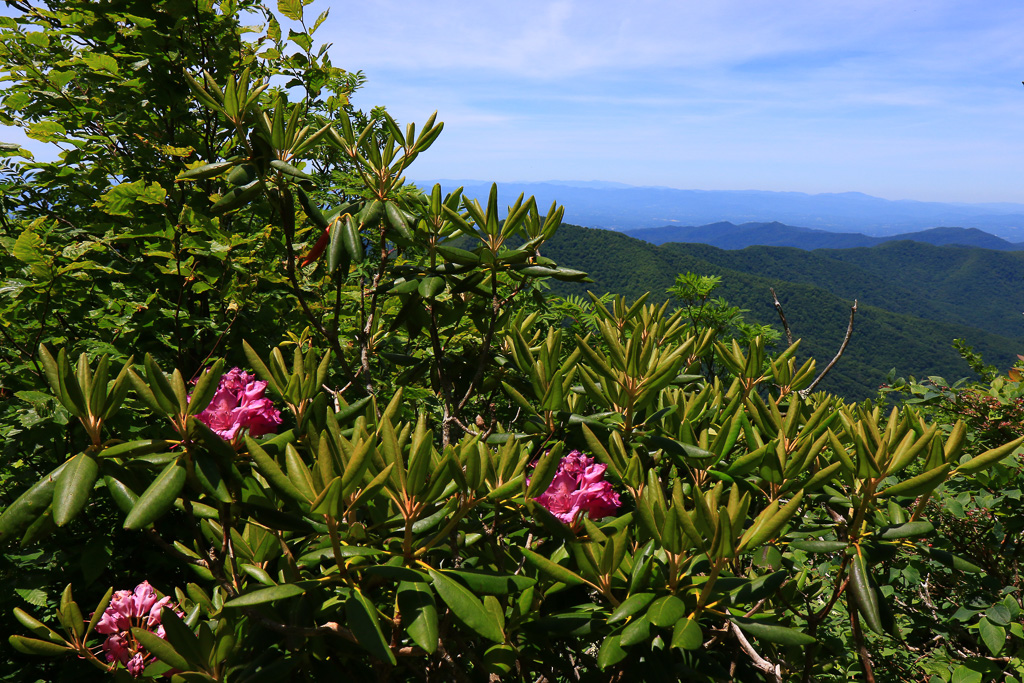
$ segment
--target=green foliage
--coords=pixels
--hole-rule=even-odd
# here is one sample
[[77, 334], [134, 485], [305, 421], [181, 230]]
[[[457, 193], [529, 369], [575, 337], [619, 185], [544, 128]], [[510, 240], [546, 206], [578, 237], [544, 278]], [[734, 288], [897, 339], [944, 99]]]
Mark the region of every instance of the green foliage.
[[1010, 364], [1019, 352], [1020, 312], [1005, 304], [1016, 296], [1015, 284], [1002, 275], [1019, 271], [1018, 256], [987, 250], [925, 245], [903, 242], [867, 249], [819, 250], [808, 252], [790, 248], [754, 247], [733, 252], [697, 244], [652, 245], [612, 231], [565, 225], [548, 244], [547, 255], [588, 272], [595, 284], [556, 283], [551, 291], [561, 295], [585, 295], [587, 290], [618, 293], [633, 299], [650, 291], [654, 301], [662, 301], [680, 273], [713, 274], [723, 278], [714, 295], [745, 311], [746, 322], [781, 329], [769, 289], [775, 288], [795, 337], [802, 340], [800, 351], [803, 358], [831, 359], [844, 336], [853, 299], [859, 300], [854, 336], [842, 360], [819, 387], [855, 401], [874, 397], [891, 367], [919, 377], [933, 375], [961, 378], [971, 370], [949, 345], [951, 338], [966, 337], [986, 357], [1001, 364]]
[[[114, 15], [99, 7], [33, 9], [2, 25], [11, 121], [66, 146], [60, 164], [16, 163], [4, 192], [5, 336], [4, 435], [0, 527], [12, 677], [92, 669], [103, 677], [210, 681], [312, 679], [347, 673], [357, 680], [656, 680], [821, 680], [991, 677], [1007, 652], [1006, 671], [1016, 667], [1021, 612], [1016, 591], [975, 589], [962, 573], [984, 571], [1004, 582], [1012, 555], [989, 561], [965, 544], [952, 501], [987, 507], [1011, 499], [1009, 468], [1024, 439], [971, 438], [965, 421], [929, 421], [917, 407], [852, 406], [828, 394], [805, 395], [815, 364], [796, 360], [796, 344], [771, 357], [765, 337], [744, 332], [730, 306], [706, 303], [718, 282], [690, 276], [679, 283], [689, 308], [614, 297], [551, 299], [543, 293], [550, 283], [588, 280], [547, 255], [563, 212], [522, 197], [503, 212], [493, 189], [486, 201], [408, 186], [402, 177], [443, 130], [440, 122], [401, 126], [383, 109], [364, 116], [346, 106], [356, 84], [315, 51], [301, 2], [280, 1], [277, 14], [262, 5], [156, 3], [140, 15]], [[230, 407], [220, 384], [233, 363], [252, 369], [284, 416], [279, 434], [217, 431], [205, 410], [224, 415]], [[160, 612], [164, 638], [139, 616], [121, 634], [138, 659], [104, 661], [110, 627], [100, 619], [145, 578], [175, 605]], [[924, 576], [964, 609], [938, 621], [956, 635], [937, 642], [929, 629], [951, 607], [918, 590]], [[254, 42], [242, 40], [241, 12], [264, 17]], [[573, 512], [597, 488], [610, 514]], [[565, 469], [573, 450], [592, 455], [576, 481]], [[1017, 525], [1001, 519], [991, 530], [1016, 543]], [[67, 559], [81, 553], [80, 568], [69, 575]]]

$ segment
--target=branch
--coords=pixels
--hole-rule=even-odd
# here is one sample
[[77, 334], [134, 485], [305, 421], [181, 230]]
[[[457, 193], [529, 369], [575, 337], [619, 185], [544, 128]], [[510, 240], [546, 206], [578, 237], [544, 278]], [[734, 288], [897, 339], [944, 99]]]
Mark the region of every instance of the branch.
[[813, 382], [806, 388], [800, 391], [800, 395], [805, 397], [810, 394], [828, 373], [842, 356], [853, 334], [855, 315], [857, 311], [857, 300], [855, 300], [850, 311], [850, 317], [847, 331], [843, 341], [836, 355]]
[[793, 346], [793, 339], [791, 331], [783, 311], [782, 306], [778, 299], [774, 288], [770, 288], [775, 308], [779, 316], [784, 329], [787, 340], [788, 346]]
[[736, 624], [734, 622], [730, 624], [732, 633], [737, 639], [741, 648], [753, 661], [755, 666], [762, 671], [771, 676], [776, 683], [782, 683], [781, 667], [766, 660], [759, 655]]

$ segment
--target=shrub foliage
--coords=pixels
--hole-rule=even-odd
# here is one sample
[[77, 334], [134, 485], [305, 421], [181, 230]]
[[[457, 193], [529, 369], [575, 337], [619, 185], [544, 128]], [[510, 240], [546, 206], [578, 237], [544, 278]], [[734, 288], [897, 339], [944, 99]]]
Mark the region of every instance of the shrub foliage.
[[[2, 120], [59, 149], [59, 161], [34, 161], [14, 145], [4, 146], [0, 316], [4, 453], [0, 528], [12, 675], [80, 676], [71, 661], [116, 679], [171, 677], [175, 681], [267, 681], [349, 674], [360, 680], [805, 680], [1020, 680], [1021, 612], [1015, 557], [1021, 525], [995, 508], [1021, 498], [1012, 461], [1024, 437], [980, 430], [972, 410], [992, 407], [990, 399], [891, 409], [806, 392], [816, 365], [796, 360], [797, 343], [773, 356], [754, 332], [739, 341], [689, 313], [612, 296], [559, 300], [544, 294], [546, 280], [585, 281], [586, 275], [542, 255], [563, 213], [522, 197], [511, 207], [408, 185], [403, 175], [443, 130], [435, 118], [402, 127], [382, 108], [364, 115], [347, 102], [362, 77], [334, 67], [312, 38], [324, 15], [307, 25], [301, 1], [280, 0], [276, 12], [256, 2], [16, 5], [21, 15], [0, 20], [5, 81]], [[992, 380], [997, 403], [1018, 377]], [[82, 559], [73, 582], [56, 558]]]

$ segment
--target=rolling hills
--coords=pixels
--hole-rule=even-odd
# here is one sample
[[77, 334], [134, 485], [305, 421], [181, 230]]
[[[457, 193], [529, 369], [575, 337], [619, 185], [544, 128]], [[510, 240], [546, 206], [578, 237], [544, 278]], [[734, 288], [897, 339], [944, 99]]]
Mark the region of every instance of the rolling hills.
[[898, 240], [867, 247], [808, 250], [786, 247], [755, 246], [729, 251], [708, 245], [672, 243], [656, 245], [613, 231], [564, 225], [543, 251], [560, 264], [589, 272], [595, 283], [558, 283], [554, 288], [557, 293], [616, 292], [632, 298], [650, 290], [653, 300], [663, 301], [677, 274], [688, 271], [722, 276], [721, 297], [749, 311], [746, 318], [780, 327], [768, 288], [776, 289], [795, 337], [802, 338], [801, 354], [814, 356], [822, 367], [834, 354], [846, 329], [851, 304], [858, 299], [858, 313], [854, 336], [845, 356], [821, 387], [853, 399], [873, 396], [891, 367], [902, 375], [940, 375], [952, 380], [970, 374], [970, 370], [951, 347], [953, 338], [965, 339], [991, 363], [1007, 368], [1024, 348], [1024, 253]]
[[909, 240], [938, 246], [947, 245], [971, 246], [1001, 251], [1024, 251], [1024, 244], [1013, 243], [975, 228], [938, 227], [920, 231], [887, 236], [870, 236], [860, 233], [832, 232], [818, 229], [790, 226], [778, 222], [733, 224], [726, 221], [697, 227], [668, 226], [633, 230], [622, 230], [624, 234], [658, 245], [673, 242], [709, 244], [723, 249], [742, 249], [749, 246], [777, 246], [794, 247], [807, 250], [818, 249], [841, 249], [876, 246], [889, 241]]
[[[566, 207], [565, 220], [569, 223], [620, 230], [651, 228], [667, 225], [700, 225], [722, 221], [737, 223], [779, 221], [783, 223], [837, 232], [859, 232], [879, 236], [897, 235], [938, 226], [958, 226], [980, 229], [1012, 242], [1024, 242], [1024, 205], [1008, 203], [955, 203], [888, 200], [856, 192], [813, 194], [793, 192], [705, 190], [688, 190], [659, 187], [637, 187], [617, 183], [548, 181], [544, 182], [502, 182], [497, 185], [502, 206], [512, 204], [520, 193], [535, 196], [540, 207], [545, 208], [554, 200]], [[429, 188], [437, 181], [446, 192], [463, 185], [467, 197], [486, 199], [491, 184], [473, 180], [416, 181], [417, 186]]]

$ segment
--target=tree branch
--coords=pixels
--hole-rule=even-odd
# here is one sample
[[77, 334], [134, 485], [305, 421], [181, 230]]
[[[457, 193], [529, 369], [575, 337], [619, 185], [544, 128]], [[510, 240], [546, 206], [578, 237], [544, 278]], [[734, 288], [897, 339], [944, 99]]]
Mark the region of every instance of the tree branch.
[[848, 328], [843, 341], [836, 355], [812, 383], [806, 388], [799, 392], [801, 396], [805, 397], [811, 393], [814, 389], [830, 371], [837, 362], [842, 356], [853, 334], [855, 316], [858, 305], [856, 299], [851, 307]]
[[753, 661], [755, 666], [762, 671], [771, 676], [776, 683], [782, 683], [781, 667], [761, 657], [756, 651], [736, 624], [733, 622], [730, 624], [732, 633], [736, 638], [739, 643], [741, 648]]
[[783, 311], [782, 306], [776, 295], [774, 288], [770, 288], [775, 308], [779, 316], [784, 329], [788, 345], [789, 346], [793, 346], [793, 339], [791, 331]]

